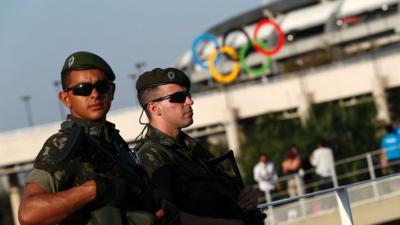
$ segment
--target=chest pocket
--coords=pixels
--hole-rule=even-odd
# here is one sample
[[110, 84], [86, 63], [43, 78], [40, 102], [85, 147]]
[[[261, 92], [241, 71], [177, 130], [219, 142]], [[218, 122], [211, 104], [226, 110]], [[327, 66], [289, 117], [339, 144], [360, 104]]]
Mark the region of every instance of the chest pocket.
[[196, 154], [201, 153], [200, 149], [195, 149], [192, 156], [180, 153], [180, 152], [157, 143], [147, 142], [141, 146], [141, 149], [154, 148], [158, 150], [158, 154], [168, 163], [168, 169], [171, 173], [171, 186], [170, 190], [174, 203], [179, 208], [183, 209], [185, 212], [200, 216], [217, 217], [231, 218], [235, 217], [233, 209], [237, 206], [234, 200], [237, 198], [232, 190], [232, 184], [226, 179], [211, 168], [206, 162], [209, 157], [207, 154]]

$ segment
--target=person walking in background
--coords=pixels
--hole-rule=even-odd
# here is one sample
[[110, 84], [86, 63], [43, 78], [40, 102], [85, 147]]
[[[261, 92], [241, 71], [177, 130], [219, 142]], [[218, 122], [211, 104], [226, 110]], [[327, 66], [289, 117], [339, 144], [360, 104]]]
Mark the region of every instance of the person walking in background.
[[292, 145], [285, 153], [285, 157], [282, 163], [282, 170], [284, 175], [290, 175], [290, 177], [287, 182], [287, 188], [289, 196], [292, 197], [304, 194], [304, 186], [302, 178], [302, 174], [303, 176], [304, 172], [302, 169], [302, 160], [298, 149], [296, 145]]
[[270, 194], [280, 189], [280, 186], [278, 182], [278, 177], [276, 172], [275, 171], [273, 163], [269, 161], [269, 156], [265, 153], [260, 153], [259, 157], [259, 161], [255, 166], [253, 170], [254, 180], [258, 182], [259, 189], [265, 193], [267, 198], [266, 200], [271, 202], [271, 199], [268, 199], [270, 196]]
[[400, 135], [399, 135], [391, 124], [390, 124], [385, 126], [385, 127], [387, 134], [382, 137], [380, 145], [382, 150], [381, 153], [381, 165], [383, 175], [386, 175], [394, 173], [400, 171]]
[[334, 159], [332, 151], [330, 148], [326, 147], [321, 143], [319, 143], [316, 148], [313, 152], [310, 157], [310, 163], [315, 167], [318, 185], [318, 189], [321, 190], [333, 187], [332, 178], [334, 174]]

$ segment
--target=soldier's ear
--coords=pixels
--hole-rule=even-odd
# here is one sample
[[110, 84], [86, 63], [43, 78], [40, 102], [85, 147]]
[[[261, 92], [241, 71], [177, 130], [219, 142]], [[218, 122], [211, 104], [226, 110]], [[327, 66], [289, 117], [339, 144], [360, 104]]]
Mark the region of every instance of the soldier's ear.
[[150, 102], [147, 104], [147, 108], [151, 115], [156, 115], [160, 116], [161, 114], [161, 110], [159, 105], [155, 102]]
[[70, 108], [71, 108], [71, 104], [70, 99], [68, 93], [68, 92], [61, 91], [59, 94], [59, 100], [63, 103], [65, 107]]
[[155, 104], [156, 106], [156, 114], [159, 116], [161, 116], [161, 108], [159, 104]]

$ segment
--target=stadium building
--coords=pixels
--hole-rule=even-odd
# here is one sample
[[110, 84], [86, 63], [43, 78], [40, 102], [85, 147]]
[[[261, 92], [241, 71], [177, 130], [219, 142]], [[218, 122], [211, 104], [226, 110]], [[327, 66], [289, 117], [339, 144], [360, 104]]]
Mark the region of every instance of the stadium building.
[[[222, 131], [226, 135], [230, 148], [239, 149], [237, 127], [241, 120], [268, 113], [280, 113], [287, 118], [298, 117], [304, 122], [309, 116], [310, 105], [332, 101], [336, 101], [345, 106], [357, 104], [359, 98], [369, 98], [375, 102], [378, 118], [386, 122], [395, 120], [400, 113], [394, 99], [398, 92], [399, 78], [395, 66], [400, 59], [399, 50], [399, 22], [398, 0], [374, 0], [360, 1], [356, 0], [328, 1], [307, 0], [287, 1], [276, 1], [237, 16], [212, 27], [206, 32], [208, 36], [200, 36], [191, 49], [184, 53], [175, 65], [190, 74], [193, 84], [193, 92], [197, 93], [195, 106], [196, 110], [195, 125], [189, 130], [198, 135], [208, 135]], [[224, 52], [227, 57], [214, 57], [215, 71], [207, 67], [207, 62], [223, 43], [239, 55], [236, 59]], [[276, 50], [274, 54], [267, 55], [255, 49], [247, 42], [254, 41], [255, 37], [271, 46], [270, 53]], [[281, 32], [269, 22], [263, 23], [264, 18], [273, 18]], [[238, 64], [241, 71], [235, 79], [232, 74]], [[284, 44], [280, 38], [284, 38]]]

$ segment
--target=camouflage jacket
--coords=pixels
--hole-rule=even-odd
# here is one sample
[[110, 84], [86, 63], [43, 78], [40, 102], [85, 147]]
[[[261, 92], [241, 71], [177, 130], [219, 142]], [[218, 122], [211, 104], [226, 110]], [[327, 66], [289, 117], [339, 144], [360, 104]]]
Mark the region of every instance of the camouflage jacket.
[[195, 215], [219, 218], [232, 218], [236, 217], [238, 208], [235, 202], [237, 199], [237, 192], [231, 181], [227, 177], [225, 171], [211, 166], [206, 162], [214, 157], [194, 139], [181, 131], [177, 139], [173, 139], [150, 125], [148, 125], [148, 131], [145, 137], [137, 148], [140, 162], [146, 169], [149, 174], [154, 190], [156, 198], [163, 199], [167, 199], [172, 202], [181, 210]]
[[[27, 182], [35, 183], [50, 193], [62, 191], [81, 184], [96, 175], [104, 175], [118, 177], [122, 177], [121, 170], [116, 164], [110, 163], [105, 160], [102, 163], [101, 159], [95, 157], [96, 151], [90, 151], [86, 148], [78, 149], [81, 151], [89, 151], [80, 153], [67, 160], [60, 160], [62, 154], [63, 156], [64, 146], [68, 139], [68, 135], [75, 123], [81, 125], [84, 129], [86, 134], [89, 135], [104, 147], [112, 155], [117, 155], [121, 151], [130, 151], [128, 146], [119, 135], [113, 124], [106, 121], [101, 123], [97, 122], [92, 122], [80, 120], [69, 116], [61, 125], [59, 132], [48, 138], [35, 160], [34, 168], [28, 177]], [[65, 220], [62, 224], [91, 224], [91, 212], [84, 208]], [[137, 202], [132, 202], [132, 204], [137, 204]], [[117, 134], [119, 138], [115, 138]]]

